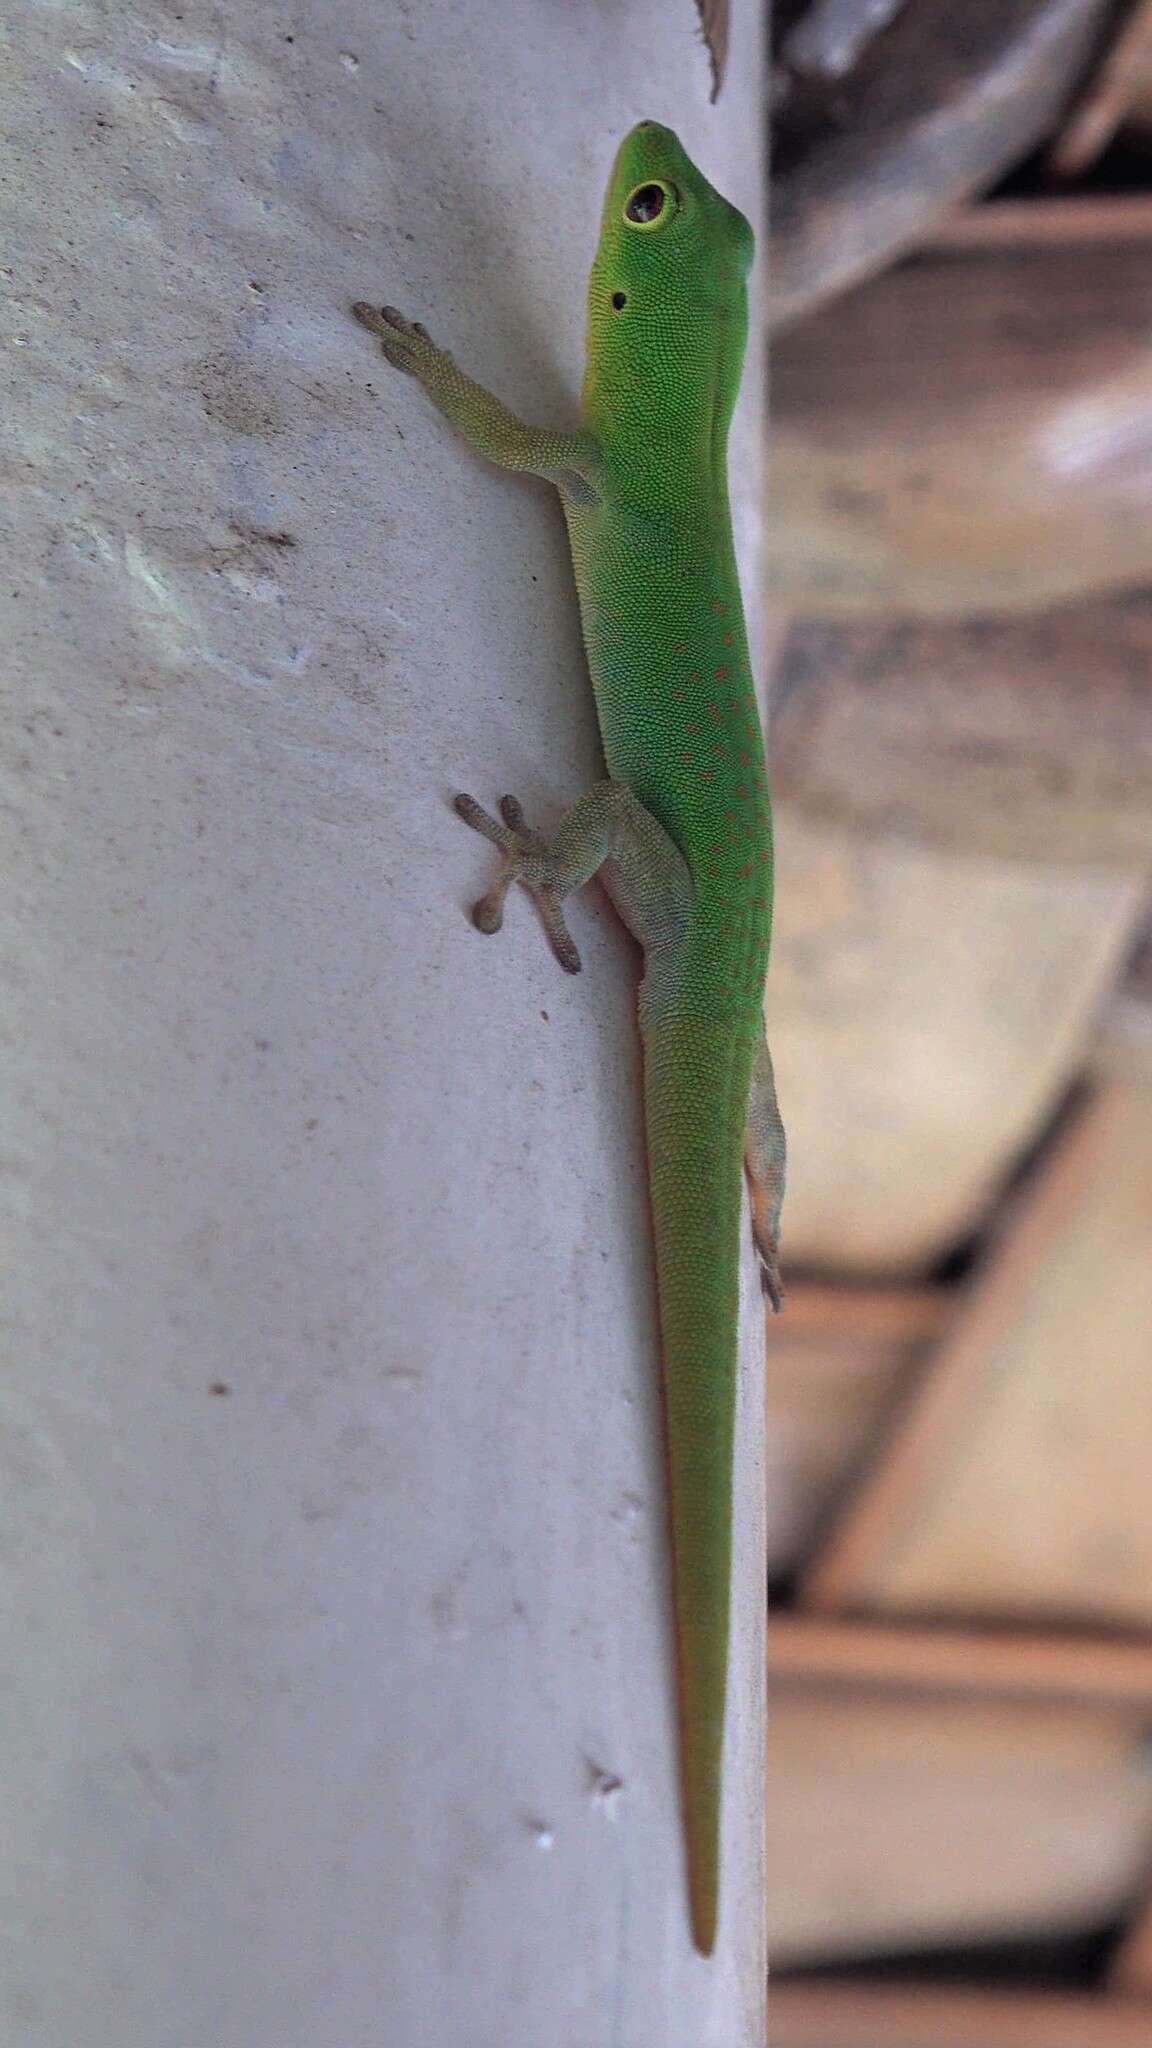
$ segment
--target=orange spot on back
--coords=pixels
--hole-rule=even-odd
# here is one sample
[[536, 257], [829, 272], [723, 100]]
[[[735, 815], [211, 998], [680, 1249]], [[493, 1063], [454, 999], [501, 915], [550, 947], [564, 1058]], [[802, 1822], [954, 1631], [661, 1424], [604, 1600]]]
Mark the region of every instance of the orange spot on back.
[[714, 680], [721, 681], [727, 679], [729, 672], [727, 665], [719, 665], [714, 670]]
[[706, 782], [710, 782], [714, 780], [714, 771], [710, 769], [705, 769], [700, 771], [699, 780]]

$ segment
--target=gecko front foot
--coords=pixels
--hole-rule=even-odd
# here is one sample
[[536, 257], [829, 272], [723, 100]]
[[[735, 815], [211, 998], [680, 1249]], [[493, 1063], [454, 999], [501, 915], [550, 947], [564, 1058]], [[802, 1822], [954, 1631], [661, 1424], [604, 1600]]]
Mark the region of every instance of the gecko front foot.
[[430, 368], [446, 359], [445, 352], [437, 347], [421, 323], [409, 321], [395, 308], [388, 306], [378, 308], [366, 302], [356, 302], [351, 309], [357, 321], [380, 340], [384, 356], [394, 367], [423, 381], [427, 380]]
[[469, 795], [457, 794], [453, 806], [462, 820], [496, 846], [504, 857], [492, 886], [473, 908], [473, 921], [480, 931], [491, 934], [501, 929], [505, 899], [513, 882], [519, 880], [533, 896], [554, 953], [566, 972], [574, 974], [581, 970], [580, 956], [566, 925], [561, 906], [561, 890], [554, 878], [555, 862], [543, 837], [528, 827], [521, 806], [513, 796], [502, 797], [499, 808], [503, 822], [492, 817]]

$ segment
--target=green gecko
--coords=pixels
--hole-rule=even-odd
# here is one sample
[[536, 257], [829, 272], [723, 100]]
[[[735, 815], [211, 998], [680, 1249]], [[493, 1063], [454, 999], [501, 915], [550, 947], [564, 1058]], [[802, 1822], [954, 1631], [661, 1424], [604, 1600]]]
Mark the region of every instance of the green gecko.
[[772, 907], [773, 861], [768, 785], [731, 534], [725, 454], [747, 336], [746, 276], [754, 253], [750, 224], [701, 176], [670, 129], [646, 120], [625, 136], [611, 173], [588, 291], [587, 349], [579, 431], [530, 428], [466, 375], [424, 330], [390, 308], [354, 307], [391, 364], [415, 377], [447, 421], [494, 464], [546, 477], [560, 490], [608, 774], [574, 803], [549, 839], [528, 828], [516, 799], [504, 797], [499, 821], [464, 794], [455, 798], [458, 815], [500, 849], [499, 871], [473, 915], [481, 931], [495, 933], [513, 880], [533, 893], [559, 963], [572, 973], [581, 967], [561, 902], [597, 874], [645, 953], [639, 1017], [664, 1374], [685, 1831], [692, 1938], [703, 1955], [714, 1949], [719, 1893], [721, 1776], [728, 1652], [742, 1156], [764, 1291], [780, 1308], [777, 1241], [785, 1146], [762, 1017]]

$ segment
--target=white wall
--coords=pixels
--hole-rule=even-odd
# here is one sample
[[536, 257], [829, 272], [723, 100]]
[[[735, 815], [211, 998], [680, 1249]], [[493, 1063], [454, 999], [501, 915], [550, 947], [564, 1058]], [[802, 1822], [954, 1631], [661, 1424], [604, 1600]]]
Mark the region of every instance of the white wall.
[[[544, 0], [137, 5], [64, 0], [12, 16], [0, 114], [16, 169], [9, 264], [6, 619], [5, 931], [2, 1186], [7, 1310], [3, 1795], [12, 1803], [1, 1903], [17, 1937], [0, 1986], [0, 2036], [44, 2048], [760, 2048], [761, 1491], [758, 1318], [749, 1298], [722, 1948], [705, 1964], [689, 1948], [680, 1857], [652, 1286], [638, 1105], [633, 952], [596, 891], [571, 912], [586, 973], [566, 980], [519, 899], [499, 940], [482, 940], [463, 914], [489, 863], [447, 804], [460, 785], [489, 803], [507, 787], [546, 821], [596, 772], [595, 732], [558, 509], [544, 487], [501, 478], [464, 453], [346, 312], [360, 295], [408, 308], [524, 413], [570, 421], [580, 373], [584, 278], [615, 141], [641, 115], [670, 120], [719, 186], [759, 213], [758, 6], [738, 5], [732, 82], [713, 111], [690, 0]], [[754, 368], [737, 436], [742, 542], [753, 562], [759, 457]]]

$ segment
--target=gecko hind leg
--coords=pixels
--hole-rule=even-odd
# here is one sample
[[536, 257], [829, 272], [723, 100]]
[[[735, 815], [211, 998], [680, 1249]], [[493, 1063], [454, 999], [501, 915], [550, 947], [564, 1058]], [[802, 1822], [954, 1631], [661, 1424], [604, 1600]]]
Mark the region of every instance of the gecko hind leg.
[[756, 1050], [749, 1096], [745, 1143], [745, 1162], [752, 1212], [752, 1229], [759, 1265], [762, 1291], [777, 1312], [783, 1307], [783, 1290], [779, 1269], [779, 1223], [784, 1191], [786, 1154], [785, 1134], [777, 1102], [772, 1062], [766, 1038], [762, 1033]]
[[517, 799], [505, 796], [500, 803], [500, 819], [492, 818], [472, 797], [461, 794], [453, 800], [457, 815], [496, 846], [503, 857], [492, 885], [473, 908], [473, 921], [482, 932], [493, 933], [501, 927], [506, 894], [517, 880], [534, 896], [554, 954], [568, 973], [580, 972], [580, 957], [561, 912], [562, 899], [601, 872], [612, 901], [644, 949], [648, 971], [640, 1008], [643, 1020], [674, 974], [678, 940], [686, 927], [693, 897], [687, 864], [666, 831], [623, 784], [608, 779], [594, 785], [569, 808], [549, 840], [528, 827]]

